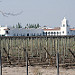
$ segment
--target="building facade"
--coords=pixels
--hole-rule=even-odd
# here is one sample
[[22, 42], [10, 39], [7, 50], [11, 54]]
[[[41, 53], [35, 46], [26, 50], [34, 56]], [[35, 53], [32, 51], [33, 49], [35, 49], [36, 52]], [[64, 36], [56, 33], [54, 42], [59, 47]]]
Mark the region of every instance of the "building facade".
[[75, 28], [70, 28], [70, 24], [69, 26], [68, 21], [64, 16], [64, 20], [63, 18], [61, 27], [51, 28], [46, 28], [48, 27], [43, 28], [39, 28], [35, 29], [36, 28], [29, 28], [31, 29], [27, 28], [29, 29], [21, 28], [15, 28], [1, 27], [0, 25], [0, 36], [60, 36], [71, 35], [75, 35]]
[[61, 27], [51, 28], [46, 28], [42, 29], [44, 30], [44, 35], [50, 36], [48, 35], [53, 36], [59, 36], [63, 35], [61, 36], [66, 35], [75, 35], [75, 28], [70, 28], [70, 24], [69, 26], [68, 21], [64, 16], [64, 19], [62, 21], [62, 26]]
[[19, 28], [12, 28], [4, 27], [0, 27], [0, 36], [43, 36], [43, 30], [39, 28], [37, 29], [33, 29], [35, 28], [31, 29]]

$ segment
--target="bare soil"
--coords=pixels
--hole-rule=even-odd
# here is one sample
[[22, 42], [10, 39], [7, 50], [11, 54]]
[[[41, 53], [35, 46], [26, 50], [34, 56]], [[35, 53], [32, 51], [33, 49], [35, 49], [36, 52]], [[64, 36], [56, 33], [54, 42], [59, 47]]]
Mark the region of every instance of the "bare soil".
[[[28, 75], [57, 75], [57, 71], [56, 67], [52, 67], [48, 66], [50, 67], [46, 66], [48, 67], [35, 66], [30, 66], [28, 67], [29, 73]], [[2, 67], [2, 75], [26, 75], [26, 67]], [[75, 68], [66, 69], [64, 68], [60, 68], [60, 74], [58, 75], [75, 75]]]

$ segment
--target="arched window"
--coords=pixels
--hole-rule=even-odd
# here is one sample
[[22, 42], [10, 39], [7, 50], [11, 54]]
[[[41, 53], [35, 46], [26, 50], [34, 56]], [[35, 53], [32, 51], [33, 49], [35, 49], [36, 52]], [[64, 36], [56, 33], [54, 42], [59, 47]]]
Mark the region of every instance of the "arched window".
[[6, 33], [7, 34], [9, 34], [7, 30]]
[[46, 31], [46, 35], [47, 37], [47, 33]]
[[45, 32], [43, 32], [43, 35], [45, 35]]
[[53, 32], [50, 33], [53, 34]]
[[57, 36], [59, 33], [60, 32], [57, 32]]
[[57, 32], [54, 32], [54, 36], [56, 33]]
[[69, 27], [68, 23], [67, 26], [68, 27]]
[[64, 34], [64, 31], [61, 32]]
[[18, 37], [18, 34], [17, 35]]
[[27, 33], [27, 36], [29, 36], [29, 33]]
[[50, 35], [50, 32], [47, 33]]
[[63, 24], [63, 27], [65, 27], [65, 24]]

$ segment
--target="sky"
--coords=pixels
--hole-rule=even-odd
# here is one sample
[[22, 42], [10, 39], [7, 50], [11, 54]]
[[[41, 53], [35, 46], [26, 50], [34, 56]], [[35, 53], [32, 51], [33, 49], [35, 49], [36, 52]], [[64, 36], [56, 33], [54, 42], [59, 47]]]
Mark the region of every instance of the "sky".
[[28, 24], [35, 24], [39, 23], [41, 27], [42, 26], [55, 27], [59, 27], [61, 26], [61, 22], [64, 17], [66, 17], [66, 18], [69, 22], [70, 27], [75, 27], [75, 0], [0, 0], [1, 1], [0, 4], [0, 11], [2, 11], [7, 13], [11, 12], [9, 13], [18, 13], [22, 11], [23, 12], [19, 15], [15, 16], [9, 16], [7, 17], [3, 16], [0, 12], [0, 25], [4, 26], [8, 25], [6, 26], [14, 26], [12, 25], [16, 26], [17, 23], [18, 25], [18, 22], [21, 23], [22, 27], [25, 27], [27, 23]]

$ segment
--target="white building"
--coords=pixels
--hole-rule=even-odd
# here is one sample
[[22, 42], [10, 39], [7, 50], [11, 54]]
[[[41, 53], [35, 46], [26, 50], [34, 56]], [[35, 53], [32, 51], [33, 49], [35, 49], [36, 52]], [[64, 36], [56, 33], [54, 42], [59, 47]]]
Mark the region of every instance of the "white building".
[[64, 19], [62, 21], [62, 26], [61, 27], [51, 28], [46, 28], [42, 29], [44, 30], [44, 35], [48, 35], [46, 36], [50, 35], [54, 35], [52, 36], [56, 35], [54, 36], [61, 35], [75, 35], [75, 29], [74, 28], [70, 28], [69, 23], [68, 25], [68, 20], [66, 20], [65, 16]]
[[46, 28], [48, 27], [34, 29], [34, 28], [29, 29], [21, 28], [15, 28], [1, 27], [0, 25], [0, 36], [41, 36], [45, 35], [50, 36], [48, 35], [52, 36], [56, 36], [67, 35], [75, 35], [75, 29], [74, 28], [70, 28], [70, 26], [68, 24], [68, 20], [65, 19], [65, 16], [64, 19], [62, 21], [62, 26], [61, 27], [51, 28]]
[[8, 32], [9, 28], [5, 27], [1, 27], [0, 25], [0, 36], [4, 36], [8, 34]]
[[19, 28], [12, 28], [4, 27], [0, 27], [0, 36], [43, 36], [43, 30], [39, 28], [40, 29], [33, 29], [35, 28], [31, 29]]

